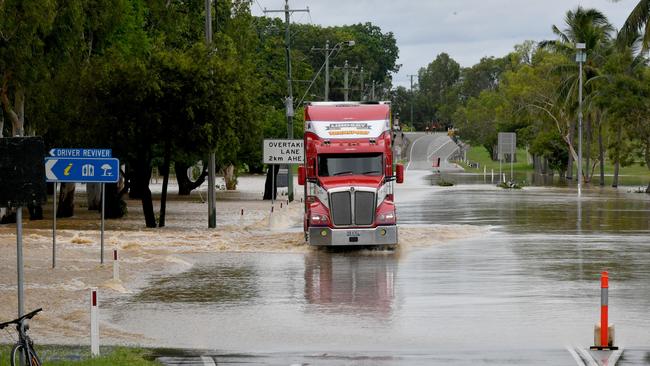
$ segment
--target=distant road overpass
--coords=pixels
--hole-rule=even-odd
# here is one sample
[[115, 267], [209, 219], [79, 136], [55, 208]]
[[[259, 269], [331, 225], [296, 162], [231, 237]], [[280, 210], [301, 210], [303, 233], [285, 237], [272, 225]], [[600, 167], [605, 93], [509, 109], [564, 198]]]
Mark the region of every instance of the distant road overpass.
[[432, 171], [434, 159], [440, 158], [440, 166], [438, 169], [442, 172], [446, 172], [463, 171], [464, 169], [456, 164], [449, 161], [455, 153], [459, 151], [458, 145], [444, 132], [438, 132], [427, 134], [422, 132], [404, 133], [404, 138], [408, 144], [406, 152], [403, 156], [408, 160], [405, 170], [421, 170]]

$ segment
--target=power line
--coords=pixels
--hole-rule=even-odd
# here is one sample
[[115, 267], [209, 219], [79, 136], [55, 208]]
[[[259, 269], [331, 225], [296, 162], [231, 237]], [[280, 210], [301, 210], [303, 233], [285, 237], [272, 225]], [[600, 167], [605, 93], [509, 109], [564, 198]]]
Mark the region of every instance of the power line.
[[[293, 124], [294, 110], [293, 99], [292, 76], [291, 60], [290, 41], [290, 18], [293, 13], [298, 12], [309, 12], [309, 8], [303, 9], [290, 9], [288, 2], [288, 0], [285, 0], [285, 4], [284, 9], [278, 10], [270, 10], [264, 9], [264, 13], [284, 13], [285, 17], [285, 46], [286, 54], [287, 76], [287, 87], [288, 95], [285, 102], [287, 123], [288, 136], [289, 140], [293, 138]], [[288, 169], [287, 179], [288, 181], [288, 197], [289, 201], [293, 201], [294, 197], [293, 188], [293, 174], [291, 169]], [[272, 196], [274, 196], [276, 192], [272, 192]]]
[[255, 0], [255, 2], [259, 8], [262, 13], [264, 13], [264, 10], [260, 4], [258, 0]]

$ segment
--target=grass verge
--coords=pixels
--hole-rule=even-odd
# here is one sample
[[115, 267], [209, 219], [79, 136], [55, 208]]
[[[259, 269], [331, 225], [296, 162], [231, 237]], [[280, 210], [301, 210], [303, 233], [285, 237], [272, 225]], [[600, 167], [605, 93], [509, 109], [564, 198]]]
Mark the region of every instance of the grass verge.
[[[492, 170], [499, 172], [499, 161], [492, 161], [492, 160], [487, 150], [481, 146], [472, 146], [467, 153], [467, 159], [472, 163], [479, 163], [479, 168], [471, 167], [462, 162], [458, 163], [465, 168], [466, 172], [477, 173], [482, 173], [485, 166], [488, 173]], [[523, 149], [517, 149], [516, 156], [517, 162], [513, 163], [513, 170], [518, 172], [523, 171], [534, 171], [532, 164], [527, 164], [527, 152]], [[510, 161], [502, 163], [502, 171], [510, 171]]]
[[[111, 366], [115, 365], [152, 366], [158, 366], [161, 364], [151, 360], [151, 354], [148, 350], [140, 348], [120, 347], [102, 347], [100, 350], [101, 357], [91, 358], [90, 354], [89, 347], [62, 346], [56, 346], [48, 345], [42, 346], [36, 345], [35, 348], [44, 364], [50, 366]], [[0, 345], [0, 365], [10, 365], [10, 356], [12, 345]]]
[[[482, 173], [485, 166], [488, 173], [493, 169], [497, 173], [499, 169], [499, 161], [492, 161], [487, 150], [481, 146], [471, 146], [467, 154], [467, 159], [472, 163], [480, 163], [478, 168], [470, 167], [462, 162], [458, 162], [467, 172], [476, 173]], [[626, 176], [650, 177], [650, 170], [643, 164], [636, 162], [631, 165], [620, 168], [619, 175]], [[527, 163], [527, 152], [523, 149], [517, 149], [516, 156], [517, 161], [512, 165], [515, 172], [530, 171], [534, 171], [533, 165]], [[605, 174], [613, 174], [614, 170], [613, 164], [606, 159], [605, 166]], [[503, 161], [502, 170], [506, 172], [510, 170], [510, 163]], [[595, 180], [600, 172], [598, 163], [594, 168], [595, 172], [593, 176]], [[593, 165], [594, 164], [590, 164], [590, 171]]]

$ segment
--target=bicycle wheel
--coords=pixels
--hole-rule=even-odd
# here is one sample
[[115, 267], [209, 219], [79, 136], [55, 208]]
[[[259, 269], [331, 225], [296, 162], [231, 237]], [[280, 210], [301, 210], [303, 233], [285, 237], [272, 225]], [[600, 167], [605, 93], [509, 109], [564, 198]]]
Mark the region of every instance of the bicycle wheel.
[[11, 366], [41, 366], [41, 361], [33, 349], [29, 349], [28, 354], [29, 352], [28, 358], [21, 363], [21, 354], [24, 359], [25, 354], [24, 351], [24, 345], [20, 343], [16, 343], [13, 347], [11, 355]]
[[22, 354], [24, 358], [24, 348], [23, 344], [19, 343], [16, 343], [12, 348], [10, 361], [12, 366], [24, 366], [24, 364], [21, 364], [20, 359]]

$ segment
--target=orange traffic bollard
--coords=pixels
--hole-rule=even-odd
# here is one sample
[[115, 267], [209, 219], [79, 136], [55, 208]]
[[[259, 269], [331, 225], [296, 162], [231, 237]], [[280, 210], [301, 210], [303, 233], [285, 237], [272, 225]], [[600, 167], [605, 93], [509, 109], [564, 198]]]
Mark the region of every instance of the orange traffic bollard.
[[600, 344], [596, 343], [591, 349], [596, 350], [617, 350], [618, 348], [613, 345], [614, 341], [614, 335], [609, 333], [610, 329], [608, 315], [608, 299], [609, 279], [607, 270], [601, 273], [601, 306], [600, 327], [599, 331], [600, 335]]

